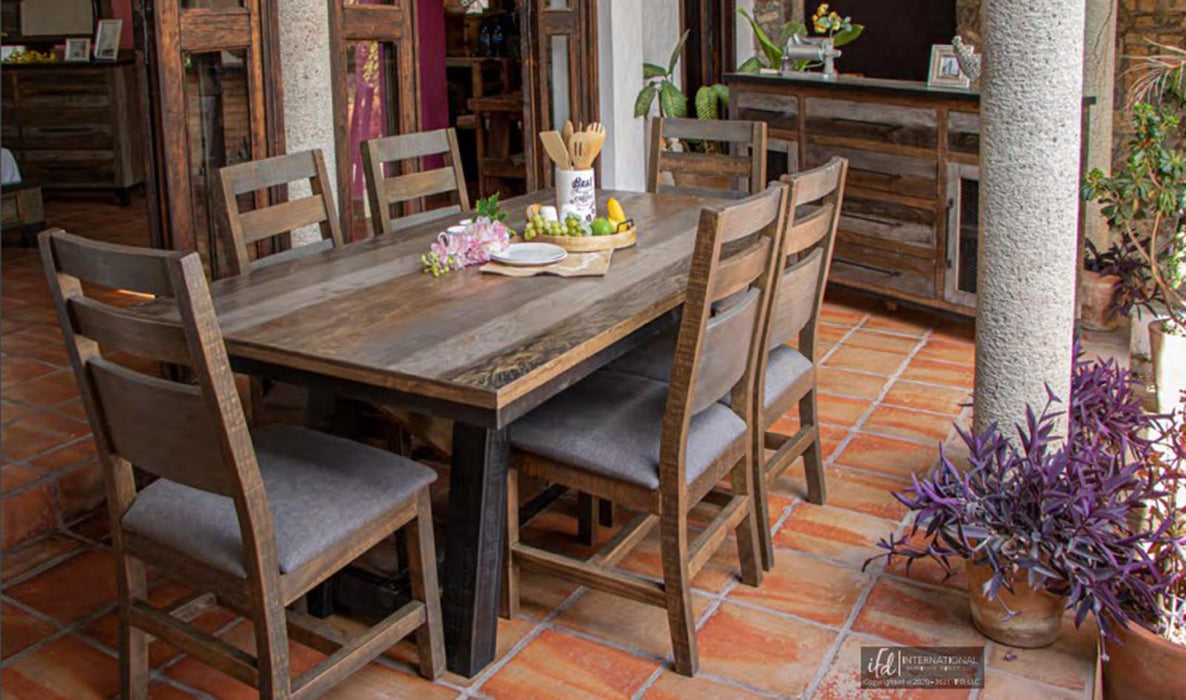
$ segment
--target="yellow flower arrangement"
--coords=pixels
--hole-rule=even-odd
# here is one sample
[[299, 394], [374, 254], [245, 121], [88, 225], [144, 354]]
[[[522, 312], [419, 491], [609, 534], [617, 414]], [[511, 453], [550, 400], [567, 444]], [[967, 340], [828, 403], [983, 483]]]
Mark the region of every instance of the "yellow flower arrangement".
[[831, 11], [828, 3], [821, 3], [812, 17], [813, 28], [817, 34], [826, 34], [830, 37], [839, 32], [852, 30], [851, 17], [842, 17], [836, 11]]

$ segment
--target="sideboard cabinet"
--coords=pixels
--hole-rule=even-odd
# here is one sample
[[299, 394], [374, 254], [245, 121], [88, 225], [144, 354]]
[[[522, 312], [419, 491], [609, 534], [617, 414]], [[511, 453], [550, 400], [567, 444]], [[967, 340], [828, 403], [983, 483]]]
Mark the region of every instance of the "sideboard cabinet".
[[731, 91], [731, 118], [767, 121], [772, 146], [786, 151], [789, 171], [814, 168], [836, 155], [849, 159], [848, 183], [832, 267], [831, 282], [885, 294], [890, 297], [968, 315], [975, 313], [979, 180], [979, 95], [974, 92], [928, 88], [924, 83], [840, 77], [833, 81], [762, 75], [734, 74], [725, 77]]
[[0, 75], [0, 140], [15, 156], [24, 180], [37, 183], [44, 189], [111, 189], [126, 201], [129, 189], [144, 182], [142, 123], [134, 60], [125, 59], [111, 62], [6, 65]]

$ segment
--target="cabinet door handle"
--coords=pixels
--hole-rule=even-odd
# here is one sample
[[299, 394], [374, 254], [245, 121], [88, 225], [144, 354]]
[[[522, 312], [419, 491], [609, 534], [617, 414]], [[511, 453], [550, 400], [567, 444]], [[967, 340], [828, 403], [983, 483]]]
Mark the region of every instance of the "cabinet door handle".
[[849, 213], [844, 213], [843, 216], [845, 217], [878, 224], [894, 228], [899, 228], [903, 225], [902, 222], [878, 217]]
[[902, 130], [905, 125], [882, 122], [870, 121], [857, 119], [838, 117], [833, 117], [832, 121], [836, 122], [860, 125], [869, 126], [882, 129], [890, 132]]
[[894, 270], [880, 267], [861, 262], [850, 260], [834, 255], [834, 261], [880, 273], [892, 277], [898, 277], [904, 273], [899, 270]]

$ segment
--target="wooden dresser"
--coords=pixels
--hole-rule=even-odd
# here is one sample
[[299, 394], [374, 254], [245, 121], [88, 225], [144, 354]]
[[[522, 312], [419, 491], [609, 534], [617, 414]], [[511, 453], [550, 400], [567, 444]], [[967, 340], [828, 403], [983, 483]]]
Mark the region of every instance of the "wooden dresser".
[[0, 76], [0, 132], [0, 141], [13, 152], [24, 180], [38, 183], [45, 189], [110, 189], [126, 201], [129, 189], [144, 182], [143, 131], [134, 60], [124, 59], [112, 62], [5, 65]]
[[978, 230], [979, 94], [927, 87], [924, 83], [843, 77], [831, 82], [803, 78], [733, 74], [725, 77], [731, 89], [730, 111], [733, 118], [767, 121], [772, 148], [786, 149], [789, 171], [816, 167], [836, 155], [849, 159], [848, 185], [831, 273], [831, 282], [876, 292], [899, 299], [969, 315], [975, 314], [976, 264]]

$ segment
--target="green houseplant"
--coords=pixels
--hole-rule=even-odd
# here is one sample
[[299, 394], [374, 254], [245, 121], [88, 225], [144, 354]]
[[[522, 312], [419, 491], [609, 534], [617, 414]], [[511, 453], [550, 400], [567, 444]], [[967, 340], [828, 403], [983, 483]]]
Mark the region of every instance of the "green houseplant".
[[1133, 131], [1124, 160], [1108, 175], [1096, 168], [1085, 178], [1084, 197], [1098, 204], [1122, 247], [1139, 263], [1138, 274], [1128, 279], [1129, 295], [1138, 300], [1138, 304], [1158, 316], [1149, 326], [1150, 339], [1159, 407], [1162, 412], [1183, 404], [1182, 394], [1186, 389], [1186, 208], [1186, 121], [1186, 52], [1172, 47], [1162, 47], [1163, 53], [1143, 59], [1135, 68], [1139, 74], [1130, 96]]
[[[741, 7], [736, 11], [748, 21], [758, 42], [760, 52], [744, 61], [738, 68], [738, 72], [749, 73], [759, 73], [763, 68], [776, 70], [780, 70], [783, 62], [784, 48], [792, 36], [804, 37], [808, 36], [808, 27], [802, 23], [792, 20], [783, 25], [777, 37], [773, 40], [752, 16]], [[864, 25], [851, 23], [851, 17], [842, 17], [837, 13], [829, 10], [829, 5], [825, 3], [819, 5], [813, 18], [813, 28], [817, 34], [831, 38], [835, 47], [839, 48], [857, 39], [864, 30]], [[822, 64], [813, 64], [809, 61], [797, 61], [794, 70], [808, 70]]]

